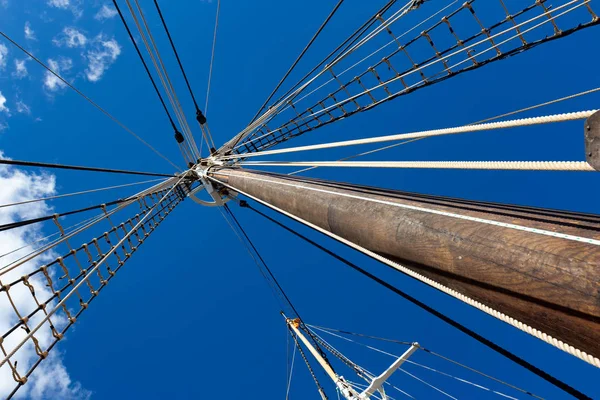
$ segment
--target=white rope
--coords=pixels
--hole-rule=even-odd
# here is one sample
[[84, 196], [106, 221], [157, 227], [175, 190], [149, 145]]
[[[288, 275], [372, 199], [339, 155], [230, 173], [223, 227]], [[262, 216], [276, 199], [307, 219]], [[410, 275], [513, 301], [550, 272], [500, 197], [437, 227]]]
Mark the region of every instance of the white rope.
[[[392, 44], [396, 43], [396, 40], [401, 38], [419, 27], [444, 11], [458, 2], [458, 0], [451, 1], [452, 2], [420, 22], [409, 29], [405, 31], [394, 39], [390, 41], [351, 66], [347, 68], [338, 74], [335, 75], [339, 78], [344, 75], [349, 71], [361, 64]], [[327, 80], [327, 81], [311, 91], [300, 98], [294, 101], [295, 106], [296, 105], [327, 85], [335, 80], [335, 78], [331, 78]], [[283, 112], [292, 107], [288, 104], [285, 108], [282, 109], [279, 113]]]
[[[342, 76], [376, 54], [386, 48], [390, 45], [396, 43], [396, 39], [393, 39], [356, 63], [337, 74], [337, 78]], [[447, 5], [430, 16], [395, 38], [400, 39], [417, 28], [430, 20], [444, 11], [458, 2], [458, 0], [454, 0], [453, 2]], [[336, 80], [334, 77], [327, 80], [327, 81], [311, 91], [293, 102], [296, 105], [310, 96], [330, 83]], [[287, 102], [285, 107], [274, 114], [270, 116], [269, 120], [271, 120], [291, 107], [289, 102]], [[333, 66], [329, 66], [323, 70], [323, 72], [327, 71], [327, 68], [331, 68]], [[266, 125], [269, 121], [262, 125]], [[253, 135], [257, 133], [255, 131]], [[300, 93], [295, 94], [299, 95]], [[235, 147], [239, 148], [240, 146]]]
[[401, 357], [396, 355], [368, 345], [364, 344], [342, 336], [321, 328], [317, 327], [313, 325], [305, 324], [309, 327], [328, 334], [339, 338], [352, 343], [362, 346], [374, 351], [393, 357], [397, 358]]
[[[267, 111], [241, 131], [234, 138], [227, 142], [225, 146], [234, 146], [247, 136], [259, 126], [268, 123], [267, 119], [271, 120], [282, 112], [281, 107], [285, 106], [284, 110], [289, 108], [288, 102], [300, 94], [309, 86], [329, 69], [335, 65], [350, 52], [350, 50], [342, 56], [339, 56], [326, 66], [312, 78], [300, 87], [279, 101], [279, 103], [272, 105]], [[411, 1], [404, 6], [395, 15], [409, 5], [413, 5], [414, 1]]]
[[443, 391], [435, 386], [416, 376], [401, 368], [399, 368], [400, 371], [406, 374], [420, 382], [432, 388], [437, 391], [454, 400], [458, 400], [458, 399]]
[[[367, 144], [395, 141], [426, 137], [468, 133], [537, 125], [579, 120], [587, 118], [599, 110], [588, 110], [584, 111], [557, 114], [503, 121], [467, 125], [456, 127], [428, 130], [366, 138], [349, 140], [296, 147], [243, 154], [243, 158], [281, 154], [317, 150]], [[240, 155], [221, 157], [222, 160], [240, 158]]]
[[161, 57], [159, 49], [155, 42], [149, 26], [146, 21], [143, 11], [137, 0], [135, 2], [144, 25], [161, 67], [173, 100], [171, 104], [175, 111], [180, 115], [178, 119], [183, 131], [186, 135], [187, 140], [189, 141], [188, 145], [196, 159], [199, 158], [199, 152], [193, 135], [188, 123], [174, 87], [170, 79], [169, 75]]
[[[390, 386], [401, 393], [402, 394], [412, 399], [416, 398], [412, 396], [411, 395], [395, 386], [386, 380], [384, 383]], [[356, 386], [363, 389], [367, 388], [370, 385], [361, 384], [350, 381], [346, 381], [352, 385]], [[390, 396], [386, 394], [386, 395], [389, 399], [393, 399], [394, 398]]]
[[[182, 110], [175, 98], [174, 90], [170, 83], [170, 79], [160, 56], [152, 35], [146, 22], [140, 6], [138, 0], [134, 0], [146, 29], [149, 38], [152, 43], [154, 50], [153, 51], [135, 12], [129, 0], [125, 0], [127, 5], [144, 44], [163, 87], [173, 110], [176, 118], [182, 130], [182, 134], [187, 138], [187, 144], [186, 148], [190, 150], [191, 155], [188, 161], [195, 161], [199, 156], [197, 153], [198, 150], [193, 148], [190, 130]], [[162, 67], [159, 67], [159, 62]]]
[[502, 118], [534, 109], [564, 101], [600, 91], [600, 87], [595, 88], [581, 92], [563, 97], [542, 103], [530, 106], [489, 118], [478, 121], [472, 124], [479, 124], [498, 119]]
[[[510, 388], [521, 392], [536, 398], [543, 400], [543, 398], [532, 393], [487, 374], [465, 365], [427, 349], [426, 353], [439, 358], [475, 373], [481, 376], [506, 386]], [[309, 327], [353, 343], [392, 357], [399, 358], [399, 356], [365, 344], [340, 335], [338, 335], [328, 330], [329, 328], [325, 328], [307, 324], [305, 324]], [[482, 387], [476, 384], [431, 368], [407, 359], [406, 362], [414, 364], [454, 378], [478, 387]], [[511, 397], [484, 387], [484, 388], [502, 396]], [[370, 337], [372, 339], [376, 339], [378, 338]], [[388, 339], [380, 339], [384, 341]], [[398, 342], [392, 341], [392, 342], [396, 343]]]
[[[64, 229], [64, 234], [59, 231], [35, 240], [15, 249], [1, 255], [0, 258], [4, 257], [24, 249], [40, 242], [43, 242], [55, 236], [60, 235], [62, 236], [35, 249], [19, 258], [0, 268], [0, 276], [18, 267], [28, 261], [51, 249], [75, 235], [80, 233], [104, 219], [126, 207], [134, 203], [136, 198], [122, 203], [108, 213], [102, 213], [72, 225]], [[83, 225], [86, 225], [78, 229], [77, 228]], [[31, 200], [35, 202], [40, 200]], [[23, 201], [21, 204], [27, 203]]]
[[[572, 355], [590, 364], [600, 368], [600, 361], [599, 359], [530, 326], [477, 301], [459, 292], [445, 286], [412, 270], [390, 260], [361, 246], [292, 214], [267, 202], [229, 185], [212, 177], [208, 178], [243, 195], [271, 208], [344, 244], [359, 251], [416, 279], [467, 304], [476, 308], [508, 324]], [[513, 225], [514, 229], [525, 230], [530, 231], [530, 228], [520, 227]], [[548, 234], [554, 237], [554, 232], [545, 231], [544, 234]], [[485, 223], [495, 224], [495, 221], [485, 221]], [[600, 241], [595, 241], [595, 244], [600, 245]], [[305, 188], [312, 190], [319, 190], [321, 189]], [[341, 193], [331, 192], [338, 195], [342, 195]]]
[[[179, 122], [186, 137], [189, 142], [188, 145], [194, 156], [194, 160], [200, 157], [197, 145], [196, 144], [195, 139], [190, 128], [179, 100], [173, 85], [167, 72], [167, 70], [162, 60], [159, 49], [155, 42], [149, 26], [146, 21], [144, 14], [138, 0], [135, 0], [136, 5], [153, 47], [160, 64], [170, 91], [172, 95], [172, 100], [171, 104], [175, 112], [179, 114]], [[166, 86], [164, 90], [168, 90]]]
[[384, 383], [390, 386], [394, 389], [396, 390], [402, 394], [412, 399], [417, 399], [411, 395], [403, 390], [394, 385], [387, 381], [384, 382]]
[[217, 1], [217, 6], [214, 31], [212, 47], [211, 57], [209, 69], [209, 73], [207, 87], [206, 100], [205, 105], [204, 114], [207, 115], [209, 99], [210, 90], [211, 84], [212, 72], [214, 60], [218, 26], [220, 6], [220, 0]]
[[[347, 383], [355, 390], [359, 393], [364, 391], [369, 385], [358, 383], [348, 380], [346, 380], [346, 384]], [[373, 399], [382, 400], [395, 400], [395, 398], [386, 394], [386, 399], [383, 399], [382, 395], [381, 394], [376, 392], [372, 394], [369, 398], [370, 399], [375, 398]]]
[[465, 384], [467, 384], [480, 389], [485, 390], [500, 396], [514, 400], [519, 400], [516, 398], [501, 392], [496, 391], [487, 387], [483, 386], [467, 380], [447, 373], [442, 371], [437, 370], [431, 367], [409, 360], [406, 360], [407, 363], [412, 364], [431, 371], [439, 374], [456, 380]]
[[[0, 254], [0, 258], [4, 257], [29, 247], [33, 246], [35, 244], [40, 242], [44, 242], [49, 239], [62, 233], [58, 231], [43, 237], [42, 237], [10, 251], [1, 255]], [[94, 219], [97, 216], [86, 219], [88, 220], [81, 221], [64, 229], [65, 231], [69, 231]], [[22, 258], [30, 255], [34, 252], [40, 249], [40, 247], [32, 252], [22, 257]], [[13, 262], [19, 261], [18, 259]]]
[[207, 136], [209, 137], [213, 147], [216, 147], [215, 144], [214, 140], [209, 128], [208, 123], [207, 123], [203, 126], [206, 130]]
[[[468, 50], [476, 46], [489, 41], [522, 26], [542, 17], [548, 17], [545, 20], [504, 40], [477, 53], [472, 57], [476, 57], [495, 49], [500, 46], [548, 23], [553, 21], [557, 18], [587, 4], [591, 0], [585, 0], [583, 3], [576, 5], [559, 14], [552, 16], [547, 15], [544, 12], [539, 15], [503, 31], [485, 38], [478, 42], [462, 48], [444, 57], [435, 60], [411, 70], [404, 74], [393, 78], [377, 85], [372, 88], [350, 97], [315, 113], [313, 115], [321, 114], [348, 102], [356, 99], [372, 91], [388, 85], [393, 82], [402, 79], [406, 77], [438, 63], [446, 61], [452, 57]], [[571, 0], [571, 1], [551, 10], [555, 12], [580, 0]], [[472, 60], [469, 56], [463, 60], [449, 67], [449, 70]], [[404, 91], [419, 85], [420, 81], [394, 94], [397, 95]], [[370, 105], [372, 107], [386, 100], [385, 99]], [[276, 132], [276, 129], [271, 132]]]
[[275, 161], [261, 161], [251, 162], [244, 162], [237, 164], [243, 166], [261, 166], [296, 167], [300, 166], [309, 167], [332, 167], [387, 168], [420, 169], [450, 169], [483, 170], [558, 171], [576, 171], [595, 172], [594, 168], [584, 161], [315, 161], [297, 162]]
[[345, 356], [342, 352], [337, 349], [312, 329], [307, 328], [313, 336], [317, 338], [321, 341], [328, 347], [334, 350], [335, 353], [328, 349], [332, 354], [337, 357], [342, 361], [346, 363], [351, 365], [357, 375], [366, 382], [370, 384], [372, 379], [376, 377], [376, 375], [370, 372]]
[[289, 398], [289, 393], [291, 385], [292, 378], [294, 367], [295, 358], [297, 349], [297, 346], [294, 346], [293, 354], [292, 355], [291, 366], [289, 374], [289, 378], [287, 383], [286, 396], [286, 400], [290, 399]]
[[91, 193], [95, 192], [102, 191], [131, 186], [165, 180], [163, 177], [158, 179], [144, 181], [126, 184], [113, 186], [94, 189], [83, 191], [64, 194], [48, 197], [28, 200], [9, 204], [1, 204], [0, 207], [1, 208], [20, 205], [36, 202], [52, 200], [60, 198], [73, 196]]
[[[509, 112], [491, 117], [469, 124], [467, 125], [475, 125], [484, 123], [531, 110], [545, 106], [550, 105], [600, 91], [600, 87], [588, 90], [574, 94], [555, 99]], [[366, 155], [378, 152], [423, 139], [424, 137], [417, 138], [394, 144], [378, 148], [365, 152], [346, 157], [338, 160], [339, 161], [343, 161], [360, 157]], [[290, 175], [294, 175], [314, 169], [319, 167], [308, 167], [287, 174]]]
[[259, 261], [252, 251], [250, 247], [233, 224], [228, 217], [226, 212], [223, 211], [223, 207], [219, 206], [220, 207], [216, 207], [219, 211], [224, 219], [235, 235], [251, 257], [260, 273], [269, 287], [274, 298], [281, 310], [283, 310], [285, 307], [279, 295], [278, 297], [276, 288], [274, 287], [274, 283], [270, 280], [263, 270]]
[[[152, 50], [141, 25], [129, 0], [125, 0], [127, 5], [141, 37], [145, 47], [149, 55], [162, 85], [167, 95], [170, 104], [175, 114], [175, 116], [182, 130], [182, 133], [188, 141], [187, 146], [180, 145], [182, 149], [191, 151], [190, 142], [184, 121], [182, 119], [170, 89], [163, 74], [166, 74], [166, 70], [164, 71], [160, 68], [154, 53], [157, 49], [156, 47]], [[186, 152], [184, 158], [188, 161], [193, 161], [195, 158]], [[151, 39], [151, 35], [146, 24], [146, 30], [148, 31], [148, 35]], [[135, 1], [139, 11], [142, 11], [136, 0]]]
[[[334, 104], [304, 117], [299, 118], [294, 122], [301, 122], [329, 111], [339, 106], [354, 100], [372, 91], [388, 85], [393, 82], [420, 71], [439, 62], [446, 61], [451, 57], [466, 51], [474, 47], [497, 37], [538, 19], [544, 17], [548, 17], [544, 21], [525, 30], [517, 33], [505, 40], [479, 52], [472, 57], [475, 57], [490, 51], [507, 42], [518, 38], [524, 34], [530, 31], [555, 20], [555, 19], [589, 3], [590, 0], [585, 0], [583, 3], [576, 5], [557, 15], [549, 16], [543, 13], [519, 24], [465, 47], [443, 58], [440, 58], [411, 70], [404, 74], [393, 78], [389, 80]], [[387, 98], [398, 95], [423, 83], [422, 80], [410, 86], [409, 86], [394, 94], [368, 106], [371, 108], [387, 100]], [[284, 127], [280, 127], [247, 142], [251, 143], [264, 137], [281, 131]], [[571, 0], [571, 1], [552, 10], [555, 12], [580, 0]], [[448, 68], [452, 69], [472, 59], [468, 57]]]
[[334, 66], [350, 54], [354, 52], [359, 48], [372, 39], [380, 33], [387, 29], [392, 24], [404, 16], [409, 12], [414, 9], [416, 1], [415, 0], [411, 0], [403, 6], [386, 20], [381, 23], [381, 25], [376, 28], [344, 53], [335, 58], [331, 63], [326, 65], [321, 73]]
[[[593, 245], [600, 246], [600, 240], [585, 237], [570, 235], [552, 231], [540, 229], [509, 223], [502, 222], [443, 211], [389, 201], [373, 198], [369, 198], [351, 194], [310, 187], [294, 183], [275, 182], [271, 180], [249, 176], [245, 176], [244, 179], [254, 180], [263, 182], [274, 183], [280, 185], [323, 193], [332, 195], [366, 201], [416, 211], [475, 222], [531, 233], [584, 243]], [[218, 173], [229, 176], [221, 171]]]
[[[505, 394], [464, 379], [430, 367], [407, 359], [405, 362], [427, 369], [445, 376], [450, 377], [466, 384], [468, 384], [481, 389], [486, 390], [501, 396], [516, 400], [514, 397]], [[365, 347], [369, 349], [389, 356], [397, 359], [399, 356], [351, 339], [334, 333], [322, 328], [307, 324], [306, 325], [312, 328], [355, 344]], [[472, 368], [464, 366], [461, 364], [449, 359], [446, 359], [458, 365], [466, 368], [496, 382], [534, 397], [543, 400], [542, 398], [530, 392], [502, 381], [498, 379], [482, 373]]]
[[[107, 253], [92, 267], [87, 270], [87, 274], [77, 283], [73, 287], [55, 306], [51, 311], [47, 312], [34, 328], [28, 331], [21, 341], [9, 352], [5, 356], [0, 363], [1, 368], [23, 345], [29, 341], [32, 337], [67, 301], [72, 295], [78, 291], [79, 287], [85, 283], [95, 272], [113, 253]], [[136, 225], [115, 244], [114, 248], [120, 247], [145, 221], [152, 213], [175, 189], [185, 178], [187, 174], [183, 174], [178, 180], [168, 191], [144, 216], [140, 218]]]
[[[70, 233], [63, 235], [52, 242], [43, 246], [16, 260], [7, 265], [0, 268], [0, 276], [5, 274], [45, 252], [53, 248], [72, 237], [84, 231], [97, 223], [137, 201], [137, 199], [149, 193], [156, 192], [178, 178], [170, 178], [165, 181], [153, 186], [150, 188], [129, 197], [128, 200], [120, 204], [108, 213], [102, 213], [88, 220], [90, 222], [74, 230]], [[77, 224], [73, 226], [74, 228]]]

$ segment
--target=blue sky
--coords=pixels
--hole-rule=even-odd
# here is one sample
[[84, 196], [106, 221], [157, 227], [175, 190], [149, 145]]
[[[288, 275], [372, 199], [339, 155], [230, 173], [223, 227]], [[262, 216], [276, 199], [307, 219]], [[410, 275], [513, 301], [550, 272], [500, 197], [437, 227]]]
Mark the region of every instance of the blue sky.
[[[60, 346], [60, 366], [68, 373], [72, 397], [113, 398], [284, 398], [286, 373], [286, 331], [278, 306], [258, 271], [217, 210], [186, 201], [175, 211], [84, 315]], [[307, 323], [420, 343], [426, 347], [547, 398], [569, 398], [550, 385], [267, 222], [245, 210], [233, 209]], [[183, 165], [166, 117], [120, 21], [105, 1], [48, 0], [27, 1], [0, 0], [0, 29], [47, 63], [54, 63], [66, 78], [168, 157]], [[290, 146], [459, 125], [599, 86], [596, 27], [520, 55], [459, 76], [296, 139]], [[49, 79], [41, 68], [5, 40], [0, 42], [0, 150], [7, 158], [171, 173], [172, 168], [73, 92]], [[256, 1], [222, 2], [210, 100], [207, 115], [216, 143], [222, 144], [246, 125], [335, 3], [312, 0], [301, 2]], [[309, 176], [443, 195], [598, 213], [599, 177], [589, 173], [415, 170], [380, 171], [316, 169]], [[430, 139], [364, 158], [384, 160], [583, 160], [583, 123], [577, 122]], [[541, 342], [298, 226], [303, 232], [593, 397], [599, 397], [598, 370]], [[199, 103], [204, 106], [216, 1], [160, 2]], [[293, 83], [383, 2], [347, 1], [287, 83]], [[129, 177], [66, 171], [52, 172], [51, 187], [40, 187], [28, 194], [63, 193], [142, 180]], [[197, 140], [200, 134], [193, 118], [193, 106], [150, 0], [142, 3]], [[30, 212], [41, 213], [79, 208], [134, 193], [136, 188], [60, 200]], [[370, 370], [380, 371], [392, 360], [332, 338], [330, 343]], [[496, 396], [406, 367], [460, 398], [492, 398]], [[319, 398], [305, 367], [297, 358], [290, 398]], [[521, 115], [528, 116], [598, 108], [598, 93]], [[435, 398], [436, 393], [405, 376], [396, 376], [394, 382], [418, 398]], [[363, 150], [348, 148], [301, 156], [307, 159], [334, 160]], [[458, 374], [462, 372], [417, 353], [415, 360]], [[336, 395], [322, 373], [318, 376], [331, 398]], [[49, 393], [26, 392], [31, 398], [49, 398]], [[428, 12], [447, 2], [426, 2]], [[516, 0], [510, 5], [516, 10], [529, 1]], [[384, 349], [399, 354], [403, 349], [388, 345]], [[351, 371], [338, 367], [342, 375], [351, 376]], [[52, 233], [51, 223], [39, 229]]]

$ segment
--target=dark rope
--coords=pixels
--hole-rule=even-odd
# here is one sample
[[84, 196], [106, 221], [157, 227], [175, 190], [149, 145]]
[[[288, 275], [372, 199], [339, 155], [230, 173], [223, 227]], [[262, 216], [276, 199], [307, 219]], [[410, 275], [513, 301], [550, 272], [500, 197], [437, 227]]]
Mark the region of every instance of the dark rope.
[[[389, 2], [370, 18], [341, 44], [335, 49], [327, 55], [324, 59], [302, 78], [297, 83], [275, 102], [276, 103], [280, 102], [285, 97], [298, 87], [306, 79], [331, 58], [334, 54], [338, 53], [342, 54], [357, 41], [359, 37], [371, 27], [376, 20], [376, 16], [387, 11], [397, 0], [390, 0]], [[257, 118], [255, 116], [252, 122]], [[339, 50], [346, 46], [343, 50]]]
[[41, 217], [0, 225], [0, 232], [37, 223], [47, 221], [56, 218], [80, 213], [118, 204], [129, 201], [135, 200], [144, 196], [135, 196], [130, 198], [121, 199], [84, 208], [69, 211], [61, 213], [57, 213]]
[[305, 47], [289, 69], [269, 96], [265, 101], [259, 110], [253, 118], [251, 124], [257, 118], [265, 107], [275, 94], [303, 57], [309, 49], [325, 27], [340, 7], [344, 0], [339, 0], [334, 8]]
[[[442, 359], [492, 380], [512, 388], [519, 390], [528, 395], [538, 398], [540, 397], [529, 391], [517, 387], [497, 379], [492, 376], [483, 373], [477, 370], [446, 357], [427, 348], [426, 348], [419, 344], [419, 349], [427, 353]], [[312, 328], [317, 328], [329, 333], [334, 332], [355, 336], [367, 338], [380, 341], [403, 345], [412, 345], [413, 343], [409, 342], [369, 335], [358, 333], [319, 326], [311, 325]], [[355, 343], [365, 346], [364, 344], [357, 342]]]
[[[282, 295], [284, 299], [288, 304], [290, 308], [296, 316], [301, 322], [304, 326], [303, 320], [295, 307], [272, 272], [243, 228], [229, 207], [225, 204], [224, 208], [234, 221], [236, 225], [244, 236], [256, 255], [257, 255], [269, 275], [279, 290]], [[307, 332], [313, 340], [315, 344], [317, 349], [326, 362], [330, 364], [325, 353], [319, 346], [312, 332]]]
[[246, 203], [243, 205], [291, 233], [309, 243], [353, 269], [388, 289], [436, 317], [442, 320], [455, 328], [526, 369], [555, 386], [578, 399], [592, 400], [591, 398], [564, 382], [528, 362], [504, 348], [470, 329], [433, 308], [420, 301], [388, 283], [339, 255], [326, 248], [291, 228], [261, 212]]
[[[358, 333], [330, 328], [315, 325], [311, 325], [311, 327], [320, 329], [326, 331], [332, 331], [344, 334], [362, 337], [377, 340], [389, 342], [397, 344], [406, 345], [412, 345], [413, 343], [411, 342], [395, 340], [396, 339], [389, 339]], [[420, 344], [418, 348], [425, 350]]]
[[279, 283], [261, 255], [233, 213], [229, 207], [225, 205], [225, 209], [227, 213], [231, 216], [234, 222], [253, 250], [265, 268], [268, 274], [275, 284], [282, 295], [285, 301], [297, 317], [300, 318], [300, 316], [297, 310]]
[[156, 92], [165, 111], [172, 126], [175, 131], [177, 131], [176, 126], [166, 105], [160, 92], [141, 53], [139, 48], [133, 36], [123, 15], [118, 5], [116, 0], [113, 0], [113, 3], [119, 15], [126, 30], [131, 41], [134, 46], [139, 57]]
[[0, 35], [3, 37], [32, 59], [67, 86], [73, 90], [97, 109], [142, 143], [160, 157], [171, 164], [178, 171], [180, 168], [163, 155], [161, 153], [126, 126], [119, 120], [99, 105], [69, 82], [31, 53], [3, 32], [0, 31]]
[[309, 372], [313, 379], [315, 383], [320, 394], [324, 395], [325, 396], [325, 400], [327, 400], [327, 397], [314, 372], [311, 365], [310, 364], [308, 359], [305, 354], [296, 337], [290, 327], [288, 325], [288, 329], [290, 332], [290, 334], [294, 340], [296, 346], [309, 371]]
[[[354, 45], [361, 35], [373, 25], [376, 20], [376, 16], [387, 11], [397, 0], [391, 0], [353, 33], [342, 43], [337, 48], [332, 51], [318, 64], [310, 71], [306, 74], [291, 88], [277, 100], [273, 103], [275, 104], [279, 103], [282, 99], [286, 97], [319, 68], [324, 64], [333, 56], [340, 51], [340, 55], [347, 50], [350, 46]], [[233, 141], [231, 145], [232, 149], [234, 147], [244, 138], [241, 137]], [[249, 124], [249, 125], [257, 119], [258, 113]], [[339, 50], [346, 46], [342, 51]], [[222, 145], [221, 149], [223, 149]]]
[[134, 175], [156, 176], [161, 177], [174, 177], [175, 175], [164, 174], [160, 173], [146, 172], [123, 170], [102, 168], [78, 166], [58, 164], [13, 160], [0, 159], [0, 164], [33, 167], [74, 170], [98, 172], [115, 173]]
[[197, 112], [200, 111], [196, 100], [192, 90], [185, 71], [171, 36], [170, 32], [165, 21], [157, 0], [153, 0], [155, 5], [168, 38], [183, 76], [194, 104]]

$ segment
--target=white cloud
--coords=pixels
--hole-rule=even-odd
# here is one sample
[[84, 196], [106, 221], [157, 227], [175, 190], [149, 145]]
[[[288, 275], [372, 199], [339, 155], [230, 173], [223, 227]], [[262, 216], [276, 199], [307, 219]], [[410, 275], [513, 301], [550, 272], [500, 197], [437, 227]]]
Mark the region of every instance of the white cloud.
[[31, 114], [31, 110], [30, 107], [21, 100], [19, 100], [15, 103], [16, 107], [16, 111], [19, 113], [23, 113], [29, 115]]
[[85, 56], [88, 62], [88, 66], [85, 71], [86, 76], [89, 81], [94, 82], [100, 80], [105, 71], [114, 63], [121, 52], [121, 47], [115, 39], [107, 39], [101, 34], [94, 39], [93, 48], [87, 51]]
[[6, 114], [10, 115], [10, 111], [8, 107], [6, 107], [6, 102], [7, 100], [5, 96], [0, 92], [0, 112], [6, 113]]
[[15, 71], [11, 75], [15, 78], [20, 79], [24, 78], [28, 76], [28, 72], [27, 68], [25, 64], [30, 59], [26, 59], [18, 60], [20, 59], [16, 59], [14, 60], [15, 66]]
[[49, 5], [57, 8], [66, 9], [70, 6], [70, 0], [49, 0], [48, 3]]
[[47, 3], [49, 6], [65, 10], [70, 10], [76, 18], [82, 17], [83, 11], [80, 7], [80, 0], [48, 0]]
[[[88, 399], [91, 393], [72, 381], [63, 363], [59, 352], [55, 348], [35, 371], [24, 386], [17, 392], [17, 396], [38, 400], [54, 398], [67, 399]], [[9, 166], [0, 166], [0, 205], [37, 198], [55, 194], [56, 182], [55, 175], [30, 173]], [[36, 224], [27, 227], [0, 232], [0, 254], [5, 254], [43, 236], [41, 228]], [[26, 219], [40, 217], [53, 212], [43, 201], [14, 207], [0, 208], [0, 223], [4, 224]], [[11, 299], [19, 311], [26, 315], [38, 307], [29, 291], [23, 284], [10, 287]], [[1, 275], [3, 282], [12, 282], [50, 260], [57, 255], [41, 255], [13, 270]], [[10, 360], [17, 363], [17, 368], [21, 375], [39, 359], [30, 340]], [[11, 305], [8, 301], [8, 297], [4, 294], [0, 298], [0, 332], [5, 333], [19, 321]], [[6, 364], [0, 367], [0, 397], [5, 398], [16, 385], [11, 373], [10, 365]], [[29, 282], [35, 289], [36, 296], [43, 301], [52, 295], [43, 275], [37, 274], [30, 277]], [[3, 346], [10, 352], [27, 334], [23, 329], [15, 329], [4, 339]], [[52, 332], [45, 324], [35, 335], [44, 349], [53, 341]], [[27, 248], [0, 258], [0, 267], [4, 267], [28, 252]], [[58, 330], [66, 326], [64, 317], [57, 316], [53, 320]], [[38, 312], [27, 322], [30, 327], [40, 322], [42, 313]], [[51, 302], [48, 306], [53, 307], [57, 302]], [[4, 158], [1, 150], [0, 158]]]
[[98, 20], [103, 21], [107, 19], [111, 19], [117, 15], [117, 12], [115, 8], [111, 6], [104, 4], [101, 8], [96, 14], [94, 18]]
[[7, 129], [9, 128], [8, 124], [1, 122], [0, 123], [0, 133], [1, 133]]
[[29, 21], [26, 21], [24, 26], [24, 30], [25, 38], [29, 40], [36, 40], [35, 32], [33, 30], [30, 25]]
[[62, 32], [58, 35], [52, 40], [55, 45], [59, 47], [66, 46], [70, 48], [79, 47], [84, 47], [88, 40], [86, 36], [81, 32], [77, 29], [73, 27], [65, 27]]
[[7, 61], [8, 49], [5, 44], [0, 43], [0, 70], [2, 70], [6, 67]]
[[[72, 59], [62, 57], [57, 60], [52, 59], [48, 59], [48, 66], [58, 74], [64, 77], [63, 73], [68, 72], [72, 67]], [[65, 87], [67, 85], [53, 74], [46, 70], [43, 83], [45, 88], [51, 92], [55, 92]]]

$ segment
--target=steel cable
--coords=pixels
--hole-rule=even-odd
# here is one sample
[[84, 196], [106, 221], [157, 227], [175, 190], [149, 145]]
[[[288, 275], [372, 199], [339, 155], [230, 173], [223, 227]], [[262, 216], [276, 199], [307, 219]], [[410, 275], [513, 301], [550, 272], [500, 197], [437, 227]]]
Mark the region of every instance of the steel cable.
[[0, 164], [9, 165], [13, 165], [29, 167], [37, 167], [55, 169], [77, 170], [81, 171], [100, 172], [134, 175], [157, 176], [171, 178], [175, 175], [162, 174], [162, 173], [145, 172], [113, 169], [67, 165], [61, 164], [47, 163], [16, 160], [0, 159]]
[[137, 182], [126, 184], [113, 186], [94, 189], [77, 192], [69, 193], [53, 196], [42, 198], [28, 200], [16, 202], [8, 204], [0, 204], [0, 208], [22, 205], [37, 202], [43, 201], [47, 201], [61, 198], [74, 196], [102, 191], [131, 186], [148, 183], [155, 182], [162, 180], [163, 179], [155, 179], [141, 182]]
[[206, 116], [208, 109], [209, 97], [211, 85], [213, 65], [215, 56], [215, 51], [217, 35], [218, 26], [220, 9], [220, 0], [217, 0], [217, 7], [215, 19], [215, 23], [212, 46], [211, 57], [209, 68], [209, 73], [207, 85], [207, 91], [206, 96], [205, 107], [204, 111]]
[[251, 122], [253, 122], [260, 114], [274, 95], [291, 73], [318, 37], [322, 31], [326, 26], [342, 4], [344, 0], [339, 0], [333, 9], [329, 14], [325, 20], [320, 26], [309, 42], [302, 51], [277, 85], [265, 101], [259, 110], [253, 118]]
[[63, 83], [73, 90], [96, 108], [116, 123], [122, 128], [151, 150], [170, 164], [177, 170], [181, 170], [182, 169], [175, 164], [151, 145], [140, 137], [110, 113], [100, 106], [69, 82], [24, 48], [13, 40], [3, 32], [0, 31], [0, 35], [1, 35], [44, 68]]
[[115, 7], [131, 41], [139, 57], [150, 80], [160, 101], [167, 116], [170, 122], [172, 127], [176, 130], [176, 126], [167, 107], [161, 94], [147, 65], [127, 23], [116, 0], [112, 0]]
[[[135, 1], [143, 23], [146, 28], [147, 36], [129, 0], [125, 0], [131, 15], [153, 64], [166, 95], [185, 138], [187, 142], [179, 144], [187, 150], [189, 155], [188, 162], [194, 162], [200, 156], [194, 152], [193, 141], [190, 137], [191, 132], [179, 103], [173, 87], [171, 84], [170, 79], [162, 62], [159, 51], [155, 43], [140, 6], [137, 0]], [[150, 45], [149, 40], [153, 46]]]
[[447, 323], [480, 343], [502, 355], [569, 394], [579, 399], [591, 399], [590, 397], [530, 363], [497, 344], [470, 329], [453, 319], [381, 279], [343, 257], [319, 244], [302, 234], [247, 204], [248, 208], [294, 235], [324, 252], [358, 272], [395, 293], [423, 310]]
[[192, 160], [194, 161], [200, 157], [195, 141], [176, 92], [163, 61], [158, 47], [155, 41], [138, 0], [134, 0], [141, 19], [147, 33], [148, 38], [156, 55], [156, 60], [154, 57], [143, 32], [142, 28], [137, 19], [129, 1], [127, 1], [128, 6], [148, 52], [158, 73], [164, 88], [169, 98], [171, 105], [177, 116], [178, 120], [183, 132], [188, 140], [187, 145], [193, 155]]

